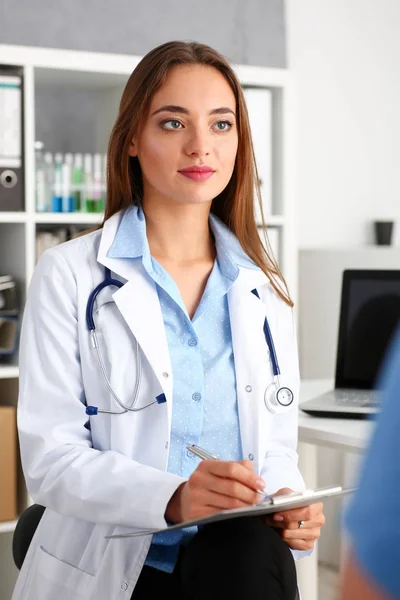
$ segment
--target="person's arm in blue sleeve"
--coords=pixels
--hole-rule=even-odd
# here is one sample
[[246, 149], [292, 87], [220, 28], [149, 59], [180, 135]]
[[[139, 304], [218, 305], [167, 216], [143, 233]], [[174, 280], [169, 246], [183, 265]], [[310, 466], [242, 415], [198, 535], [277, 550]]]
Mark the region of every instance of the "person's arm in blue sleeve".
[[339, 600], [394, 600], [393, 596], [389, 595], [380, 588], [378, 588], [375, 582], [365, 573], [357, 562], [356, 562], [354, 557], [351, 557], [347, 563], [344, 572], [342, 584], [342, 594]]
[[378, 388], [383, 388], [382, 405], [364, 462], [358, 488], [345, 515], [345, 524], [350, 537], [351, 556], [343, 575], [340, 600], [354, 600], [359, 598], [365, 600], [387, 600], [400, 598], [400, 417], [400, 331], [386, 360]]

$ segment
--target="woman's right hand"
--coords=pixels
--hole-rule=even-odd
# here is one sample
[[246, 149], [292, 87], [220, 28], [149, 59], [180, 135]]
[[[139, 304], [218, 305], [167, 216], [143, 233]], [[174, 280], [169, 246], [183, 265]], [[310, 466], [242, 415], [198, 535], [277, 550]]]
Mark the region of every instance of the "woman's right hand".
[[199, 518], [210, 515], [221, 510], [245, 507], [260, 502], [260, 492], [265, 488], [265, 483], [254, 471], [253, 462], [246, 460], [236, 462], [232, 461], [202, 460], [187, 481], [179, 486], [168, 503], [165, 515], [167, 521], [175, 523]]

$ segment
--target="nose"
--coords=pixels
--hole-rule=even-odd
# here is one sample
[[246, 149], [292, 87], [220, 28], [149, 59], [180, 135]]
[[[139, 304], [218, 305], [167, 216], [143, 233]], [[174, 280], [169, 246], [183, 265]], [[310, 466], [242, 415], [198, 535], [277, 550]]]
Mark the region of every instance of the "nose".
[[200, 128], [196, 128], [192, 130], [192, 131], [186, 142], [185, 151], [188, 156], [197, 157], [201, 158], [210, 155], [210, 147], [209, 132], [204, 130]]

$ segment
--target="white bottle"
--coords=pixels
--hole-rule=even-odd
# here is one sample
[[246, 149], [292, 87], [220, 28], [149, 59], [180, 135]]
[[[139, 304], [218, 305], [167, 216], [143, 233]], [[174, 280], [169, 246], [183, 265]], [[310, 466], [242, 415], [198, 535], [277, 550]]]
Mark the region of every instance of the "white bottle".
[[44, 146], [43, 142], [36, 141], [34, 147], [35, 145], [35, 200], [36, 210], [39, 212], [43, 212], [47, 210], [46, 197], [46, 184], [45, 167], [43, 153]]
[[53, 156], [51, 152], [45, 152], [44, 157], [44, 163], [46, 186], [46, 211], [51, 211], [51, 203], [52, 193], [54, 178], [54, 173]]
[[73, 212], [74, 209], [73, 204], [73, 199], [71, 193], [72, 173], [73, 155], [70, 153], [66, 153], [64, 157], [64, 161], [62, 165], [62, 212]]

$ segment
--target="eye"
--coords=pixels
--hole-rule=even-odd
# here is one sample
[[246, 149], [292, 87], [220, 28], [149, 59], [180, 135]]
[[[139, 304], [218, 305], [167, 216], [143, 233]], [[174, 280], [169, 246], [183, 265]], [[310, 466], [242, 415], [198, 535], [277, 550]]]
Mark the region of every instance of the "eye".
[[233, 124], [230, 121], [226, 120], [220, 120], [222, 121], [218, 121], [214, 126], [217, 130], [218, 131], [223, 132], [228, 131], [232, 128]]
[[164, 129], [169, 130], [177, 130], [181, 128], [183, 124], [179, 121], [175, 119], [168, 119], [170, 120], [165, 120], [161, 122], [160, 126]]

